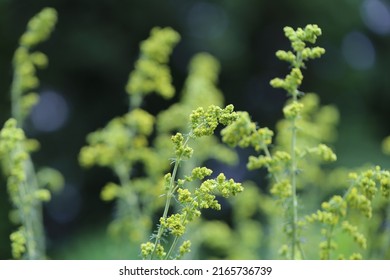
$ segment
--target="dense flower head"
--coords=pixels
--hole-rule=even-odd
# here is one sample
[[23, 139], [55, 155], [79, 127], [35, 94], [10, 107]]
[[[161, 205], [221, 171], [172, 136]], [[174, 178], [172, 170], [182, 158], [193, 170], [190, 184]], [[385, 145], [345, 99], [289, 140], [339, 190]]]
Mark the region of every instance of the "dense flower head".
[[164, 247], [160, 244], [155, 245], [155, 244], [151, 242], [147, 242], [142, 244], [141, 245], [141, 255], [144, 259], [150, 255], [155, 251], [157, 256], [162, 259], [163, 258], [165, 257], [166, 253], [164, 250]]
[[298, 28], [295, 30], [291, 27], [288, 26], [284, 28], [284, 32], [286, 37], [290, 40], [294, 51], [298, 52], [302, 51], [305, 47], [305, 42], [307, 42], [313, 44], [316, 42], [318, 35], [319, 37], [322, 33], [321, 29], [316, 25], [308, 24], [304, 29], [300, 28]]
[[175, 149], [175, 153], [176, 157], [180, 158], [182, 157], [186, 158], [190, 158], [191, 157], [193, 153], [193, 149], [192, 148], [188, 146], [187, 142], [182, 134], [178, 132], [173, 136], [171, 138], [172, 142], [174, 145]]
[[189, 72], [181, 94], [180, 102], [174, 104], [167, 109], [158, 114], [157, 130], [163, 132], [178, 131], [187, 129], [188, 123], [188, 117], [195, 108], [202, 107], [206, 108], [211, 105], [223, 106], [224, 102], [224, 98], [222, 93], [218, 88], [216, 84], [218, 79], [219, 71], [219, 62], [212, 55], [205, 53], [198, 53], [190, 60]]
[[[130, 73], [129, 80], [126, 86], [126, 90], [129, 95], [134, 97], [133, 101], [137, 103], [140, 96], [154, 92], [167, 99], [173, 97], [175, 90], [171, 82], [172, 78], [171, 77], [170, 70], [167, 64], [174, 47], [180, 39], [180, 36], [177, 32], [170, 28], [161, 28], [157, 27], [151, 30], [149, 38], [142, 42], [140, 47], [141, 51], [140, 57], [135, 65], [135, 70]], [[140, 104], [131, 104], [136, 107]]]
[[286, 119], [296, 119], [301, 113], [304, 107], [304, 106], [301, 102], [293, 101], [292, 103], [288, 104], [283, 108], [283, 112]]
[[154, 157], [150, 150], [146, 150], [148, 143], [148, 136], [152, 133], [154, 124], [154, 117], [144, 110], [137, 108], [127, 113], [123, 116], [112, 119], [105, 127], [90, 133], [87, 137], [88, 144], [81, 149], [79, 156], [80, 164], [85, 167], [90, 167], [94, 165], [114, 167], [117, 162], [133, 162], [140, 161], [144, 162], [146, 167], [152, 167], [151, 161], [153, 161]]
[[179, 259], [185, 255], [185, 254], [190, 252], [191, 250], [191, 241], [187, 240], [185, 240], [179, 248], [179, 256], [177, 258]]
[[160, 225], [166, 228], [175, 236], [182, 236], [185, 232], [185, 227], [188, 222], [186, 219], [185, 215], [177, 213], [178, 214], [173, 214], [170, 216], [166, 218], [160, 218]]
[[281, 88], [285, 90], [292, 96], [297, 96], [299, 93], [298, 88], [301, 84], [303, 79], [303, 76], [301, 71], [300, 68], [293, 68], [289, 74], [283, 79], [279, 78], [275, 78], [270, 81], [270, 85], [275, 88]]
[[273, 131], [266, 127], [262, 128], [257, 128], [257, 125], [251, 119], [247, 112], [237, 112], [237, 119], [230, 124], [221, 131], [222, 141], [232, 147], [238, 146], [244, 148], [251, 146], [257, 151], [261, 150], [272, 143]]
[[180, 40], [180, 36], [177, 32], [170, 28], [166, 28], [154, 27], [150, 33], [150, 38], [142, 42], [140, 47], [142, 55], [144, 55], [160, 63], [167, 63], [170, 55], [171, 55], [173, 48]]
[[287, 180], [283, 180], [279, 182], [275, 182], [272, 186], [270, 190], [270, 193], [280, 198], [287, 198], [292, 196], [292, 187], [289, 181]]
[[26, 241], [27, 243], [25, 229], [24, 227], [20, 227], [18, 230], [12, 233], [11, 232], [10, 238], [11, 244], [12, 254], [15, 259], [20, 259], [26, 251]]
[[234, 110], [234, 105], [228, 105], [223, 109], [215, 105], [211, 105], [206, 109], [200, 107], [192, 112], [190, 116], [190, 123], [192, 131], [192, 134], [196, 137], [208, 136], [213, 135], [215, 130], [219, 123], [226, 126], [230, 124], [237, 119], [237, 114]]
[[346, 196], [348, 203], [353, 207], [361, 211], [365, 216], [370, 217], [372, 216], [372, 201], [376, 196], [380, 192], [383, 197], [388, 198], [390, 197], [390, 172], [382, 169], [378, 166], [375, 167], [362, 172], [360, 174], [356, 173], [350, 173], [349, 177], [351, 180], [351, 187], [349, 191]]
[[57, 21], [57, 13], [55, 9], [51, 8], [44, 8], [43, 10], [31, 19], [28, 23], [28, 29], [26, 33], [22, 36], [20, 40], [20, 45], [28, 47], [32, 47], [41, 42], [46, 40], [50, 35]]
[[11, 88], [12, 103], [12, 114], [14, 118], [16, 118], [20, 126], [23, 126], [23, 121], [30, 112], [31, 108], [38, 102], [38, 95], [33, 90], [39, 86], [39, 80], [36, 74], [36, 68], [45, 68], [48, 63], [48, 58], [44, 53], [37, 51], [31, 52], [31, 48], [48, 39], [53, 30], [57, 21], [57, 12], [52, 8], [45, 8], [32, 18], [27, 25], [27, 31], [20, 37], [19, 46], [16, 50], [13, 57], [14, 77]]
[[256, 123], [252, 122], [250, 117], [247, 112], [237, 112], [238, 118], [231, 124], [223, 129], [221, 132], [223, 142], [231, 146], [248, 147], [251, 142], [250, 137], [256, 129]]

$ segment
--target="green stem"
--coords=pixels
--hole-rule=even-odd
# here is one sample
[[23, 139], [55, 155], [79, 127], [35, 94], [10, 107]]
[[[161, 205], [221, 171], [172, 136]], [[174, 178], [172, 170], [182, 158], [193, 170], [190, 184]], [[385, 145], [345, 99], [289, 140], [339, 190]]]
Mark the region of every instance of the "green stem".
[[[166, 192], [166, 201], [162, 218], [163, 219], [165, 220], [167, 218], [171, 200], [177, 188], [177, 185], [175, 188], [176, 175], [177, 177], [178, 170], [182, 157], [182, 155], [178, 155], [176, 158], [174, 167], [172, 173], [169, 187], [167, 191]], [[160, 227], [159, 227], [155, 242], [153, 251], [149, 259], [153, 259], [157, 246], [160, 243], [162, 235], [165, 229], [160, 222]], [[183, 145], [186, 146], [192, 134], [192, 132], [190, 132], [185, 140]]]
[[129, 112], [140, 107], [142, 103], [143, 99], [143, 97], [141, 93], [137, 93], [135, 94], [130, 96], [129, 101], [130, 101], [129, 108]]
[[[139, 229], [143, 236], [146, 230], [142, 224], [141, 220], [142, 214], [140, 207], [140, 205], [137, 194], [129, 187], [131, 182], [129, 176], [127, 168], [124, 164], [120, 164], [115, 168], [115, 172], [119, 179], [120, 184], [122, 189], [127, 188], [130, 190], [125, 192], [127, 196], [123, 199], [119, 198], [117, 202], [118, 202], [118, 206], [121, 212], [121, 208], [125, 210], [125, 215], [130, 214], [130, 218], [136, 225], [138, 231]], [[121, 201], [125, 203], [120, 203]]]
[[326, 239], [327, 245], [327, 253], [326, 260], [329, 260], [330, 258], [330, 253], [332, 249], [332, 241], [333, 235], [334, 225], [330, 225], [329, 229], [327, 231], [327, 237], [326, 235], [327, 241]]
[[[302, 258], [305, 259], [305, 254], [300, 242], [298, 239], [297, 229], [298, 217], [297, 205], [296, 184], [296, 173], [295, 171], [297, 168], [295, 152], [296, 139], [296, 135], [295, 120], [293, 126], [292, 148], [294, 152], [292, 152], [292, 187], [293, 197], [292, 195], [293, 203], [293, 220], [292, 229], [293, 233], [292, 242], [292, 249], [291, 258], [294, 259], [295, 257], [295, 247], [297, 247], [300, 253]], [[263, 144], [263, 149], [266, 156], [272, 159], [272, 156], [267, 146]], [[276, 173], [271, 173], [274, 179], [277, 184], [280, 180]]]
[[[169, 188], [166, 192], [166, 200], [163, 214], [162, 219], [166, 219], [168, 214], [169, 206], [170, 208], [170, 203], [174, 193], [174, 184], [179, 165], [181, 160], [181, 156], [178, 156], [175, 161], [175, 164], [173, 169]], [[155, 242], [153, 251], [149, 259], [153, 259], [157, 246], [160, 243], [162, 235], [165, 229], [160, 222], [160, 227], [159, 227]]]
[[176, 235], [169, 250], [165, 258], [165, 260], [168, 260], [170, 256], [176, 247], [177, 243], [178, 243], [179, 237], [177, 236]]
[[33, 198], [39, 187], [35, 174], [35, 170], [30, 157], [28, 157], [24, 167], [26, 178], [27, 179], [18, 186], [18, 195], [21, 202], [16, 205], [21, 218], [21, 223], [25, 230], [26, 236], [26, 251], [25, 258], [30, 260], [43, 259], [45, 258], [45, 244], [42, 214], [42, 207], [40, 202]]
[[[291, 175], [292, 197], [292, 236], [291, 259], [295, 259], [296, 249], [297, 244], [299, 244], [297, 228], [298, 226], [298, 212], [297, 189], [296, 181], [297, 169], [296, 148], [297, 142], [297, 134], [296, 121], [297, 117], [294, 117], [291, 122], [292, 127], [291, 146]], [[293, 94], [293, 102], [296, 102], [298, 99], [297, 94]]]

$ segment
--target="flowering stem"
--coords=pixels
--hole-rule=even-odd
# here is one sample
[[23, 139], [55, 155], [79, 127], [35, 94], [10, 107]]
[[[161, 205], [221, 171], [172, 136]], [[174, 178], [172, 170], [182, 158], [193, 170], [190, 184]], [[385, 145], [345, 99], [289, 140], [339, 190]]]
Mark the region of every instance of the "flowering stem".
[[[171, 179], [169, 188], [166, 192], [166, 196], [167, 196], [163, 214], [162, 218], [164, 221], [167, 217], [171, 199], [173, 195], [173, 189], [176, 175], [181, 157], [178, 157], [175, 162], [175, 163]], [[150, 259], [153, 259], [157, 246], [160, 243], [162, 235], [164, 231], [164, 227], [160, 224], [154, 245], [154, 248], [152, 254], [150, 255]]]
[[[176, 177], [178, 173], [178, 169], [183, 155], [179, 154], [176, 158], [170, 181], [169, 187], [166, 192], [166, 196], [167, 196], [165, 205], [163, 215], [161, 219], [165, 220], [167, 218], [171, 200], [177, 188], [177, 185], [175, 188], [175, 185]], [[150, 259], [153, 259], [157, 246], [160, 242], [165, 228], [160, 224], [154, 245], [154, 248], [152, 254], [150, 255]], [[171, 252], [176, 245], [177, 241], [176, 237], [166, 257], [167, 259], [171, 253]], [[192, 132], [190, 132], [187, 136], [184, 142], [183, 146], [186, 146], [192, 134]]]
[[[118, 204], [118, 206], [120, 210], [122, 206], [126, 209], [131, 209], [130, 213], [131, 213], [133, 222], [134, 221], [138, 221], [139, 222], [141, 218], [141, 212], [139, 202], [137, 195], [137, 194], [132, 191], [130, 191], [126, 196], [126, 200], [124, 204], [119, 200], [116, 202], [120, 202]], [[125, 188], [129, 186], [131, 182], [129, 178], [127, 168], [123, 165], [117, 165], [119, 166], [115, 169], [115, 173], [116, 173], [119, 179], [120, 184], [122, 188]], [[142, 223], [138, 223], [138, 227], [142, 225]]]
[[29, 156], [24, 165], [26, 177], [26, 181], [22, 182], [18, 185], [18, 192], [20, 201], [25, 204], [19, 206], [18, 210], [20, 214], [22, 222], [22, 226], [25, 228], [26, 238], [26, 259], [45, 259], [45, 247], [44, 232], [42, 220], [42, 210], [40, 202], [34, 201], [30, 202], [30, 197], [38, 190], [38, 186], [33, 165], [30, 157]]
[[297, 227], [298, 219], [298, 207], [296, 189], [296, 179], [297, 165], [295, 148], [296, 146], [296, 128], [295, 117], [292, 121], [292, 130], [291, 153], [291, 163], [292, 167], [291, 174], [292, 196], [292, 207], [293, 211], [292, 224], [292, 242], [291, 255], [291, 259], [295, 259], [295, 248], [299, 242], [298, 241]]
[[[45, 259], [45, 245], [42, 212], [42, 208], [40, 202], [32, 202], [27, 210], [24, 206], [18, 209], [22, 218], [22, 224], [25, 228], [26, 236], [26, 259]], [[26, 180], [18, 186], [21, 201], [25, 202], [29, 201], [31, 196], [39, 189], [34, 166], [30, 156], [27, 157], [24, 169]], [[23, 128], [23, 123], [22, 114], [20, 106], [22, 95], [20, 76], [19, 71], [14, 71], [14, 78], [11, 87], [11, 102], [12, 110], [11, 115], [17, 122], [18, 127]]]
[[327, 231], [327, 237], [326, 235], [327, 241], [327, 254], [325, 259], [329, 260], [330, 258], [330, 254], [332, 247], [332, 241], [333, 235], [334, 225], [330, 225], [329, 229]]

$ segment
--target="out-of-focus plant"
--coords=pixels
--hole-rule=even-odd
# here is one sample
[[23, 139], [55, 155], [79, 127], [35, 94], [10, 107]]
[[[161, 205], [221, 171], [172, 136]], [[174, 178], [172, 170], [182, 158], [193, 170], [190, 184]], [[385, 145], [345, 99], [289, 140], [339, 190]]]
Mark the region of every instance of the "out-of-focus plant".
[[[198, 107], [223, 106], [223, 96], [216, 86], [218, 78], [219, 62], [209, 54], [203, 53], [194, 56], [190, 63], [189, 72], [180, 100], [155, 117], [140, 108], [145, 95], [155, 92], [165, 98], [171, 98], [174, 94], [168, 63], [168, 57], [180, 36], [173, 30], [169, 28], [162, 29], [154, 28], [151, 32], [151, 36], [141, 44], [141, 53], [134, 70], [130, 74], [126, 90], [129, 95], [130, 102], [129, 111], [125, 116], [111, 120], [106, 127], [88, 135], [87, 140], [89, 145], [82, 148], [80, 152], [80, 162], [82, 166], [89, 167], [93, 165], [97, 165], [111, 168], [118, 177], [119, 184], [111, 182], [104, 187], [101, 194], [102, 199], [107, 201], [115, 199], [117, 203], [116, 216], [110, 227], [111, 232], [121, 231], [130, 237], [131, 242], [139, 242], [141, 238], [145, 239], [150, 235], [153, 215], [160, 208], [164, 206], [158, 196], [164, 189], [164, 176], [166, 171], [170, 169], [170, 159], [172, 156], [171, 135], [188, 129], [188, 118], [192, 111]], [[199, 152], [185, 162], [177, 175], [184, 177], [200, 166], [208, 159], [215, 159], [222, 162], [231, 164], [237, 161], [237, 156], [232, 150], [218, 143], [218, 138], [211, 134], [194, 140], [193, 146]], [[186, 185], [193, 185], [192, 181], [188, 181]]]
[[18, 47], [15, 52], [13, 60], [14, 73], [11, 88], [12, 116], [4, 125], [0, 133], [0, 156], [3, 172], [7, 178], [8, 193], [14, 208], [10, 214], [11, 221], [19, 227], [10, 236], [13, 257], [17, 259], [46, 259], [45, 235], [42, 218], [42, 203], [50, 200], [51, 194], [49, 190], [58, 190], [63, 184], [62, 175], [56, 170], [46, 167], [37, 172], [29, 154], [39, 149], [38, 141], [31, 139], [27, 139], [22, 127], [32, 107], [37, 103], [39, 98], [38, 94], [33, 92], [39, 85], [39, 80], [36, 74], [36, 69], [45, 67], [48, 62], [46, 55], [34, 49], [38, 44], [48, 39], [57, 21], [57, 12], [51, 8], [45, 8], [28, 22], [27, 31], [21, 36]]
[[[154, 28], [151, 32], [150, 37], [140, 44], [141, 54], [135, 65], [135, 69], [130, 74], [126, 89], [129, 96], [129, 112], [122, 116], [114, 118], [103, 128], [91, 133], [87, 137], [87, 145], [81, 149], [79, 159], [82, 167], [90, 167], [94, 165], [110, 168], [118, 178], [118, 183], [110, 182], [105, 185], [101, 193], [101, 198], [106, 201], [116, 200], [116, 217], [109, 228], [113, 234], [121, 232], [130, 237], [133, 242], [139, 242], [148, 235], [152, 226], [153, 213], [161, 206], [154, 201], [155, 195], [162, 183], [161, 175], [169, 167], [169, 163], [159, 152], [150, 145], [150, 137], [154, 130], [155, 117], [140, 107], [145, 96], [154, 92], [165, 98], [170, 98], [174, 96], [175, 89], [172, 85], [170, 71], [168, 65], [169, 57], [174, 47], [178, 42], [180, 38], [179, 34], [171, 28]], [[144, 172], [144, 176], [135, 174]], [[141, 166], [145, 167], [140, 172]]]
[[[308, 25], [304, 28], [284, 27], [284, 33], [291, 43], [292, 50], [275, 52], [278, 58], [291, 64], [291, 72], [284, 78], [275, 78], [270, 83], [272, 87], [284, 89], [288, 94], [283, 110], [284, 118], [277, 122], [274, 130], [259, 126], [246, 111], [235, 112], [233, 105], [225, 106], [223, 96], [217, 86], [220, 65], [214, 57], [205, 53], [195, 54], [189, 65], [189, 73], [178, 101], [165, 110], [154, 115], [142, 108], [146, 96], [153, 93], [170, 100], [175, 94], [168, 59], [181, 36], [171, 28], [153, 28], [148, 39], [140, 43], [140, 55], [125, 87], [129, 100], [128, 112], [111, 120], [102, 128], [88, 134], [85, 146], [80, 149], [79, 162], [84, 167], [100, 166], [111, 169], [117, 179], [102, 187], [101, 198], [105, 201], [115, 201], [115, 217], [108, 230], [115, 235], [125, 235], [132, 244], [141, 244], [140, 253], [143, 259], [180, 259], [186, 255], [193, 258], [214, 257], [238, 259], [276, 258], [280, 255], [289, 259], [321, 258], [360, 259], [365, 255], [384, 257], [390, 253], [383, 245], [390, 244], [388, 225], [390, 188], [390, 172], [378, 166], [353, 171], [340, 168], [333, 169], [323, 164], [336, 161], [336, 155], [330, 147], [335, 143], [339, 113], [333, 105], [321, 106], [318, 94], [301, 92], [304, 70], [308, 61], [319, 58], [325, 53], [324, 49], [313, 45], [322, 32], [318, 25]], [[47, 39], [54, 28], [57, 17], [55, 10], [46, 7], [30, 21], [26, 32], [21, 38], [13, 59], [14, 77], [11, 87], [12, 116], [0, 131], [0, 158], [3, 172], [7, 178], [8, 192], [14, 208], [10, 215], [11, 220], [19, 227], [10, 235], [13, 258], [42, 259], [46, 257], [44, 229], [42, 223], [42, 202], [50, 200], [51, 191], [61, 187], [63, 179], [59, 172], [50, 168], [43, 168], [36, 172], [30, 154], [39, 148], [39, 142], [26, 137], [23, 125], [32, 107], [38, 102], [39, 96], [34, 91], [40, 85], [35, 71], [46, 66], [48, 61], [46, 55], [34, 50], [37, 45]], [[238, 183], [223, 173], [212, 178], [213, 172], [210, 165], [216, 162], [231, 164], [237, 162], [237, 153], [226, 145], [234, 147], [252, 148], [256, 154], [249, 157], [247, 166], [249, 170], [265, 169], [268, 174], [269, 192], [250, 182]], [[219, 210], [229, 206], [230, 221], [204, 219], [202, 213], [204, 209]], [[383, 141], [384, 153], [390, 153], [390, 137]], [[345, 238], [356, 244], [345, 249]], [[221, 125], [222, 143], [216, 135]], [[213, 254], [203, 255], [202, 250], [210, 250]], [[312, 250], [319, 243], [319, 252]]]
[[[310, 201], [306, 201], [304, 195], [308, 187], [319, 189], [322, 185], [321, 180], [323, 173], [320, 166], [321, 162], [332, 162], [336, 160], [336, 155], [324, 142], [331, 142], [334, 137], [334, 127], [338, 119], [338, 114], [334, 107], [318, 107], [318, 97], [313, 94], [304, 94], [299, 88], [303, 79], [302, 70], [305, 66], [306, 61], [321, 57], [326, 51], [321, 47], [307, 47], [309, 43], [314, 44], [322, 29], [315, 25], [307, 25], [304, 29], [300, 28], [296, 30], [290, 27], [284, 27], [285, 36], [291, 41], [292, 51], [277, 51], [276, 56], [281, 60], [286, 61], [291, 64], [291, 71], [284, 79], [276, 78], [271, 81], [271, 85], [276, 88], [283, 88], [287, 93], [289, 98], [283, 109], [284, 119], [277, 124], [276, 144], [272, 144], [274, 132], [268, 128], [260, 128], [251, 119], [248, 113], [241, 111], [237, 120], [222, 131], [223, 141], [229, 145], [243, 147], [253, 147], [261, 156], [250, 156], [247, 167], [251, 169], [266, 168], [270, 176], [270, 193], [277, 198], [284, 211], [285, 219], [283, 230], [288, 242], [281, 247], [280, 252], [283, 256], [292, 259], [306, 258], [303, 235], [307, 231], [308, 223], [319, 221], [323, 226], [321, 233], [324, 237], [320, 244], [320, 259], [339, 258], [344, 258], [343, 254], [337, 256], [333, 254], [336, 248], [335, 233], [336, 228], [342, 228], [361, 248], [366, 249], [366, 238], [353, 223], [353, 210], [356, 209], [369, 219], [372, 215], [372, 208], [371, 203], [379, 189], [384, 198], [388, 197], [389, 181], [388, 183], [389, 172], [378, 167], [365, 171], [360, 174], [352, 173], [350, 177], [352, 181], [344, 195], [333, 195], [329, 201], [321, 203], [321, 209], [310, 215], [302, 215], [303, 204], [313, 206]], [[362, 258], [361, 253], [351, 253], [350, 258]]]

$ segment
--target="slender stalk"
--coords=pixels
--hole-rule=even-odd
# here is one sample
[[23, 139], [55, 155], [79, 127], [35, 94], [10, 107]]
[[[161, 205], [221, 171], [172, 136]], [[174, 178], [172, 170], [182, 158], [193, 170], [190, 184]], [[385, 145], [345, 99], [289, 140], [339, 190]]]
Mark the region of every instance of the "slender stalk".
[[[36, 176], [35, 168], [30, 156], [27, 157], [24, 168], [26, 176], [26, 181], [19, 185], [19, 193], [21, 201], [28, 204], [27, 210], [25, 205], [19, 206], [19, 211], [22, 218], [22, 224], [25, 228], [26, 235], [26, 259], [45, 259], [45, 244], [41, 203], [36, 201], [30, 202], [32, 196], [39, 188]], [[14, 70], [14, 77], [11, 86], [11, 114], [14, 119], [16, 119], [18, 127], [22, 128], [23, 126], [22, 111], [21, 113], [20, 103], [23, 92], [22, 91], [19, 71]]]
[[[127, 193], [129, 194], [126, 197], [125, 201], [125, 205], [121, 204], [117, 204], [119, 208], [121, 205], [126, 209], [124, 210], [131, 209], [130, 213], [132, 217], [131, 217], [133, 221], [138, 222], [136, 221], [140, 221], [141, 217], [141, 212], [139, 202], [137, 195], [137, 194], [132, 191]], [[128, 175], [128, 171], [124, 168], [124, 165], [119, 165], [115, 170], [116, 175], [118, 176], [121, 187], [124, 188], [130, 185], [130, 179]], [[138, 226], [142, 226], [139, 223]], [[141, 230], [144, 232], [144, 229]]]
[[[181, 156], [178, 156], [176, 160], [175, 159], [175, 164], [173, 169], [169, 188], [166, 192], [166, 201], [163, 214], [162, 219], [166, 219], [168, 214], [168, 212], [170, 205], [171, 200], [173, 196], [174, 190], [174, 184], [179, 165], [181, 160]], [[160, 224], [154, 245], [154, 248], [152, 254], [150, 255], [150, 259], [153, 259], [157, 246], [161, 241], [161, 238], [164, 231], [164, 227]]]
[[328, 228], [326, 239], [327, 237], [327, 250], [328, 250], [326, 258], [328, 261], [330, 258], [330, 254], [332, 247], [332, 241], [333, 235], [334, 225], [330, 225], [329, 230]]
[[179, 237], [177, 236], [176, 235], [169, 250], [165, 258], [167, 261], [169, 258], [169, 257], [172, 253], [176, 247], [177, 243], [178, 243]]
[[295, 150], [296, 144], [296, 134], [295, 119], [293, 119], [292, 122], [292, 130], [291, 153], [291, 163], [292, 167], [291, 174], [292, 196], [292, 215], [293, 213], [292, 222], [292, 242], [291, 255], [291, 259], [295, 259], [295, 248], [298, 242], [297, 230], [298, 216], [298, 207], [296, 189], [296, 176], [297, 166]]
[[[293, 232], [292, 243], [292, 247], [291, 258], [294, 259], [295, 257], [295, 246], [297, 247], [300, 253], [302, 258], [305, 259], [305, 254], [300, 242], [298, 239], [297, 227], [298, 219], [298, 213], [297, 209], [298, 207], [296, 191], [296, 172], [297, 166], [295, 153], [296, 139], [296, 134], [295, 121], [294, 119], [293, 126], [292, 147], [291, 147], [294, 152], [290, 153], [292, 154], [292, 190], [293, 218], [292, 230]], [[272, 156], [267, 146], [263, 145], [264, 152], [267, 157], [272, 158]], [[280, 180], [276, 173], [272, 173], [273, 179], [274, 177], [275, 182], [279, 182]]]
[[[297, 189], [296, 179], [297, 171], [296, 147], [297, 143], [297, 134], [296, 121], [297, 117], [294, 117], [291, 121], [291, 126], [292, 131], [291, 140], [291, 175], [292, 197], [292, 234], [292, 238], [291, 259], [295, 259], [296, 250], [295, 249], [299, 242], [297, 229], [298, 225], [298, 212]], [[296, 102], [298, 99], [298, 91], [293, 96], [293, 102]]]
[[140, 107], [141, 104], [143, 99], [141, 95], [139, 94], [135, 94], [130, 97], [129, 112], [135, 109]]
[[[172, 173], [168, 190], [166, 192], [166, 201], [163, 214], [162, 219], [166, 219], [168, 215], [168, 211], [170, 206], [171, 200], [177, 188], [177, 186], [175, 187], [176, 176], [177, 176], [180, 163], [182, 159], [182, 155], [178, 155], [176, 158], [174, 167]], [[157, 246], [160, 243], [162, 235], [164, 231], [164, 227], [163, 227], [160, 222], [160, 227], [159, 227], [155, 242], [153, 251], [149, 259], [153, 259]], [[186, 138], [183, 145], [186, 146], [192, 134], [191, 131]], [[170, 252], [166, 255], [169, 256]], [[171, 246], [171, 250], [172, 248], [174, 246]]]
[[40, 202], [36, 201], [31, 201], [31, 197], [38, 189], [38, 183], [36, 179], [34, 168], [30, 157], [27, 158], [25, 165], [26, 179], [27, 180], [18, 185], [18, 196], [22, 205], [17, 205], [21, 219], [26, 235], [26, 253], [25, 258], [30, 260], [35, 259], [45, 259], [45, 244], [42, 214], [42, 208]]

